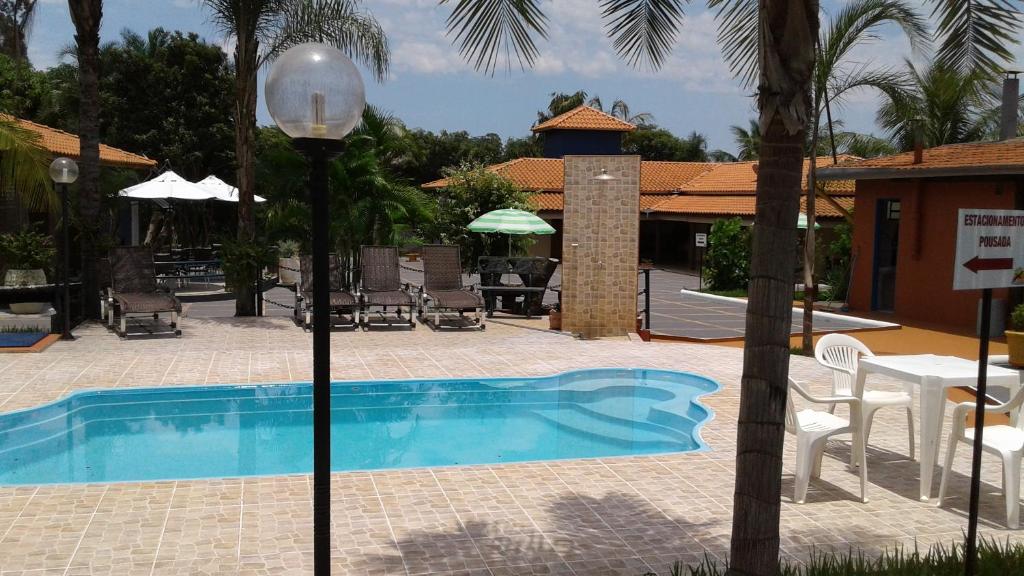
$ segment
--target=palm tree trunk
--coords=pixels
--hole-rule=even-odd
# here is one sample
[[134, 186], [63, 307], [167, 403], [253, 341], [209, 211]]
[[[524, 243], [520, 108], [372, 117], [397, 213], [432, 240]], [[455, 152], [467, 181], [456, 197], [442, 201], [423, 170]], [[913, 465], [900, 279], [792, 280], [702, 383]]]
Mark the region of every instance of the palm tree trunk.
[[814, 41], [818, 34], [818, 2], [814, 0], [759, 0], [759, 101], [761, 137], [749, 296], [747, 311], [740, 411], [738, 424], [730, 573], [735, 575], [774, 576], [778, 570], [781, 479], [792, 307], [792, 269], [801, 186], [806, 128], [811, 116], [810, 88], [815, 56]]
[[805, 355], [811, 355], [813, 351], [813, 306], [816, 299], [817, 287], [814, 274], [816, 244], [815, 233], [816, 211], [816, 164], [820, 116], [817, 111], [819, 103], [815, 102], [815, 107], [813, 127], [808, 173], [806, 206], [807, 214], [806, 218], [807, 222], [803, 254], [803, 278], [804, 288], [803, 295], [802, 350]]
[[78, 181], [79, 228], [84, 240], [80, 242], [82, 293], [81, 301], [83, 315], [87, 318], [99, 318], [98, 300], [95, 296], [99, 290], [97, 268], [96, 264], [98, 255], [95, 247], [103, 230], [101, 214], [101, 205], [99, 149], [99, 118], [100, 112], [99, 85], [99, 33], [102, 16], [102, 0], [69, 0], [69, 8], [76, 31], [75, 36], [79, 69], [80, 109], [79, 127], [80, 149], [80, 177]]
[[[235, 53], [236, 79], [235, 86], [236, 91], [235, 138], [237, 170], [236, 184], [239, 191], [237, 237], [239, 241], [248, 242], [255, 238], [254, 197], [255, 173], [255, 145], [258, 55], [258, 41], [253, 37], [247, 37], [243, 34], [237, 38]], [[245, 282], [240, 286], [233, 287], [236, 295], [236, 316], [256, 316], [255, 291], [254, 286], [257, 278], [252, 278], [250, 282]], [[243, 31], [246, 26], [239, 26]]]

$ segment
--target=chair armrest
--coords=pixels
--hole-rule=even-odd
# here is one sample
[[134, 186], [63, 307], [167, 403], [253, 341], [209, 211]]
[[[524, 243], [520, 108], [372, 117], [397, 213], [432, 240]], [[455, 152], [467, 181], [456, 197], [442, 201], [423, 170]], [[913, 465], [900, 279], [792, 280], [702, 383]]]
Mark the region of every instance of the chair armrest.
[[790, 380], [789, 387], [810, 402], [820, 404], [831, 404], [844, 403], [852, 406], [860, 404], [861, 399], [851, 396], [816, 396], [807, 391], [803, 386], [795, 381]]
[[[1010, 400], [1004, 403], [996, 405], [986, 405], [983, 407], [985, 414], [997, 414], [1010, 413], [1021, 405], [1024, 400], [1024, 388], [1021, 388]], [[963, 426], [963, 422], [968, 414], [976, 412], [976, 402], [962, 402], [955, 406], [953, 414], [954, 426]]]

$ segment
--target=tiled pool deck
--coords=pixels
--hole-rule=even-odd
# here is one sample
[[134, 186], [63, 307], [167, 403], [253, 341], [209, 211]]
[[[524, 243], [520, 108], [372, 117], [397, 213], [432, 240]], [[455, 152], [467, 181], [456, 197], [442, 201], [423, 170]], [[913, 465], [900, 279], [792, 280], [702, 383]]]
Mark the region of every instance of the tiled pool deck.
[[[541, 331], [494, 323], [484, 332], [438, 333], [421, 327], [414, 332], [333, 333], [333, 375], [338, 379], [474, 376], [543, 375], [576, 368], [610, 366], [656, 367], [692, 371], [718, 379], [724, 389], [705, 399], [717, 416], [703, 431], [712, 451], [677, 455], [335, 474], [333, 496], [334, 574], [587, 574], [666, 574], [674, 560], [697, 561], [705, 552], [721, 557], [728, 548], [733, 487], [734, 446], [742, 352], [738, 349], [695, 344], [583, 341]], [[310, 476], [119, 484], [0, 488], [0, 575], [311, 574]], [[0, 355], [0, 412], [27, 407], [85, 388], [303, 380], [311, 377], [310, 337], [281, 317], [258, 320], [185, 319], [183, 339], [121, 341], [97, 325], [80, 328], [77, 342], [60, 342], [41, 354]], [[870, 504], [857, 501], [857, 477], [846, 469], [847, 442], [830, 444], [820, 480], [813, 481], [807, 505], [792, 504], [793, 438], [787, 439], [782, 518], [783, 553], [790, 558], [804, 558], [811, 547], [847, 549], [850, 545], [873, 551], [898, 544], [922, 546], [959, 539], [965, 526], [968, 450], [961, 450], [950, 490], [956, 496], [945, 510], [917, 500], [917, 463], [907, 460], [905, 420], [899, 410], [879, 412], [869, 451]], [[983, 533], [999, 538], [1022, 538], [1024, 532], [1004, 530], [998, 461], [985, 458], [982, 513]], [[809, 359], [793, 358], [793, 373], [823, 390], [828, 376]]]

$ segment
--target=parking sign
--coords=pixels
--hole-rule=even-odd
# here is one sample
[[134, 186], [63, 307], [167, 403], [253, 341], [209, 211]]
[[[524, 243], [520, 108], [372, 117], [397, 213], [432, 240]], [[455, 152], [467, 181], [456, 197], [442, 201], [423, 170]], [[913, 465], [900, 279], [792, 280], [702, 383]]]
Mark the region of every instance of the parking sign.
[[958, 214], [956, 258], [954, 264], [954, 290], [967, 290], [1024, 286], [1024, 211], [1013, 210], [960, 209]]

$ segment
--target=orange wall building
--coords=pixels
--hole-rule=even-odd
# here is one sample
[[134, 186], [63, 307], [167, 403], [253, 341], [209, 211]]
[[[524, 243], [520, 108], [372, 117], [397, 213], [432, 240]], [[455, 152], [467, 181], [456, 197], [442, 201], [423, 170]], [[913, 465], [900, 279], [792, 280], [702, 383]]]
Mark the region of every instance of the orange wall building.
[[[964, 264], [954, 261], [958, 210], [964, 208], [1019, 209], [1024, 207], [1024, 139], [999, 142], [948, 145], [925, 150], [916, 163], [913, 152], [847, 163], [820, 171], [824, 179], [856, 179], [853, 243], [853, 268], [848, 304], [852, 312], [892, 312], [895, 320], [912, 320], [937, 323], [953, 328], [973, 330], [976, 325], [980, 291], [953, 291], [953, 268]], [[1015, 297], [1006, 290], [995, 290], [993, 298], [1005, 300]]]

